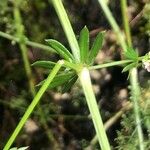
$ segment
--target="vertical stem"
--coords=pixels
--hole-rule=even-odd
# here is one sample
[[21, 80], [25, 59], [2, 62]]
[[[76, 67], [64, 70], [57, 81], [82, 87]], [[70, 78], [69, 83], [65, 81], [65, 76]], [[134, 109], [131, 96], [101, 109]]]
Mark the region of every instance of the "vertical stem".
[[[142, 128], [141, 121], [141, 117], [139, 103], [141, 97], [140, 88], [138, 81], [138, 75], [136, 67], [135, 69], [134, 67], [131, 71], [130, 84], [131, 82], [131, 95], [132, 95], [131, 99], [133, 102], [135, 118], [136, 122], [137, 130], [138, 135], [139, 143], [140, 150], [144, 150], [144, 140]], [[127, 0], [121, 0], [121, 6], [123, 21], [126, 37], [128, 46], [132, 48], [133, 47], [132, 44], [131, 34], [130, 29], [128, 17], [127, 12]]]
[[[136, 122], [137, 120], [136, 124], [138, 127], [138, 133], [140, 144], [141, 150], [143, 147], [143, 135], [142, 131], [141, 124], [138, 120], [140, 119], [140, 116], [138, 110], [139, 112], [139, 110], [138, 106], [139, 107], [136, 103], [137, 103], [138, 100], [139, 102], [139, 97], [135, 97], [138, 95], [140, 95], [140, 89], [138, 83], [138, 77], [136, 68], [135, 68], [131, 70], [131, 81], [130, 79], [131, 87], [131, 91], [133, 98], [134, 103], [136, 100], [135, 106], [133, 107], [137, 107], [133, 110], [137, 110], [135, 112]], [[118, 37], [118, 39], [122, 48], [124, 52], [127, 51], [127, 46], [124, 40], [123, 36], [120, 31], [119, 27], [111, 13], [111, 12], [108, 7], [105, 1], [101, 0], [98, 0], [108, 20], [113, 29], [116, 33]], [[126, 35], [130, 36], [130, 37], [127, 37], [127, 41], [129, 47], [130, 45], [132, 48], [132, 43], [131, 38], [129, 27], [128, 18], [125, 18], [128, 16], [125, 16], [126, 12], [126, 1], [125, 1], [120, 4], [123, 4], [122, 9], [124, 20], [125, 31]]]
[[27, 109], [25, 113], [18, 124], [13, 133], [6, 144], [3, 150], [9, 150], [9, 149], [19, 133], [24, 125], [26, 121], [29, 117], [33, 111], [35, 107], [39, 102], [41, 98], [45, 92], [49, 85], [52, 81], [53, 79], [56, 75], [59, 70], [63, 64], [63, 61], [59, 61], [55, 66], [51, 72], [48, 76], [41, 88], [40, 88], [38, 92], [31, 103]]
[[137, 76], [138, 76], [137, 73], [137, 69], [135, 68], [132, 69], [132, 74], [130, 78], [131, 86], [131, 92], [132, 98], [134, 105], [134, 109], [136, 124], [137, 129], [138, 133], [139, 143], [140, 150], [144, 150], [144, 141], [142, 129], [141, 122], [140, 114], [139, 101], [138, 101], [140, 97], [140, 88], [139, 88]]
[[78, 43], [73, 30], [71, 24], [69, 20], [66, 12], [63, 5], [61, 0], [52, 0], [52, 2], [56, 11], [58, 16], [63, 28], [69, 43], [73, 54], [77, 62], [81, 61], [80, 60], [80, 52], [79, 48]]
[[36, 93], [34, 86], [34, 80], [31, 69], [27, 54], [27, 48], [24, 42], [24, 25], [23, 27], [22, 22], [19, 9], [18, 7], [19, 7], [18, 5], [19, 1], [15, 1], [17, 2], [14, 2], [14, 17], [16, 29], [17, 38], [18, 36], [20, 43], [19, 41], [19, 45], [21, 52], [24, 64], [24, 69], [25, 67], [26, 74], [28, 78], [29, 85], [30, 91], [33, 97], [34, 97], [34, 96]]
[[[30, 91], [32, 95], [33, 99], [36, 94], [36, 91], [34, 85], [34, 80], [30, 64], [27, 53], [28, 50], [26, 45], [25, 44], [24, 27], [22, 23], [22, 20], [21, 15], [19, 10], [19, 6], [20, 6], [22, 0], [18, 0], [14, 2], [14, 17], [16, 28], [16, 32], [17, 36], [19, 39], [19, 45], [21, 52], [24, 64], [25, 71], [28, 78], [29, 85]], [[45, 119], [45, 115], [43, 111], [40, 106], [40, 104], [38, 108], [37, 108], [40, 115], [40, 119], [41, 123], [46, 131], [47, 136], [51, 143], [52, 141], [53, 145], [54, 148], [58, 148], [59, 147], [57, 142], [54, 137], [51, 131], [48, 127], [47, 123]]]
[[80, 73], [79, 76], [83, 90], [86, 98], [87, 102], [90, 112], [94, 125], [97, 135], [100, 145], [102, 150], [109, 150], [111, 149], [109, 143], [102, 120], [96, 100], [92, 87], [90, 76], [89, 74], [89, 70], [87, 68], [83, 68]]
[[109, 9], [107, 5], [106, 0], [98, 0], [98, 1], [102, 8], [110, 24], [117, 35], [118, 39], [118, 41], [119, 41], [121, 46], [124, 51], [126, 51], [126, 44], [124, 40], [123, 34], [122, 34], [120, 29], [113, 16], [112, 15], [112, 14]]
[[121, 9], [122, 13], [123, 21], [124, 28], [127, 41], [129, 47], [132, 47], [131, 32], [130, 33], [129, 21], [127, 7], [127, 1], [125, 0], [121, 0]]

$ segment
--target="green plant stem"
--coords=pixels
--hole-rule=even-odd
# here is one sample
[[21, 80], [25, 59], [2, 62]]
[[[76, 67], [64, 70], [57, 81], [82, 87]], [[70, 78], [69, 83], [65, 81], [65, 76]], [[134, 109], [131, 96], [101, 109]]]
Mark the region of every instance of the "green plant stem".
[[70, 46], [73, 54], [77, 62], [81, 61], [80, 60], [80, 52], [78, 43], [73, 30], [71, 24], [69, 20], [66, 12], [63, 5], [61, 0], [51, 0], [56, 11], [60, 21], [62, 25], [64, 31], [68, 40]]
[[98, 1], [101, 6], [101, 7], [103, 10], [107, 18], [115, 33], [117, 34], [118, 40], [119, 41], [121, 46], [124, 51], [128, 50], [126, 49], [126, 45], [123, 34], [122, 34], [120, 29], [113, 16], [107, 5], [106, 1], [104, 0], [98, 0]]
[[110, 67], [114, 66], [121, 65], [132, 62], [132, 60], [122, 60], [120, 61], [116, 61], [103, 64], [92, 66], [88, 67], [89, 70], [93, 70], [98, 69]]
[[[19, 45], [22, 55], [23, 60], [26, 73], [28, 78], [30, 90], [33, 98], [36, 94], [36, 91], [34, 85], [35, 87], [34, 80], [30, 64], [27, 53], [28, 50], [24, 42], [24, 27], [22, 23], [22, 20], [19, 8], [19, 3], [23, 0], [19, 0], [14, 2], [14, 17], [16, 28], [17, 36], [20, 40]], [[38, 108], [37, 108], [40, 115], [40, 119], [41, 123], [46, 131], [48, 137], [51, 143], [52, 141], [54, 148], [58, 148], [58, 146], [57, 142], [54, 137], [52, 133], [49, 129], [47, 123], [45, 119], [45, 116], [40, 106], [40, 104]]]
[[21, 52], [24, 64], [24, 69], [25, 67], [26, 74], [28, 78], [29, 83], [30, 91], [33, 97], [34, 97], [35, 93], [36, 93], [35, 91], [34, 84], [34, 80], [31, 69], [27, 54], [27, 48], [23, 41], [24, 39], [23, 40], [24, 36], [24, 27], [23, 27], [20, 13], [19, 9], [18, 4], [20, 1], [16, 1], [14, 4], [14, 17], [16, 32], [17, 37], [20, 39], [19, 47], [20, 47]]
[[[121, 117], [124, 113], [125, 112], [129, 110], [133, 107], [132, 103], [128, 102], [127, 103], [123, 108], [122, 108], [114, 115], [104, 123], [104, 127], [106, 131]], [[90, 144], [90, 146], [94, 147], [94, 144], [95, 146], [98, 140], [97, 136], [95, 135], [91, 141]], [[89, 147], [85, 148], [88, 149], [88, 148]]]
[[[113, 29], [116, 33], [118, 37], [120, 44], [124, 52], [128, 51], [126, 50], [127, 47], [122, 34], [121, 34], [119, 27], [116, 22], [114, 18], [111, 13], [111, 12], [105, 2], [106, 1], [100, 0], [98, 0], [108, 20]], [[139, 101], [139, 98], [141, 97], [136, 97], [137, 94], [140, 95], [140, 89], [138, 83], [138, 76], [136, 72], [137, 72], [136, 68], [135, 68], [131, 70], [131, 77], [132, 79], [135, 78], [134, 80], [136, 80], [136, 84], [131, 80], [130, 79], [131, 87], [132, 99], [135, 103], [135, 101]], [[137, 122], [136, 123], [136, 124], [138, 127], [138, 135], [141, 149], [143, 146], [143, 135], [142, 131], [141, 124], [137, 124]], [[141, 118], [140, 117], [139, 113], [135, 112], [136, 122], [137, 121]], [[126, 9], [126, 5], [125, 5], [123, 6], [122, 6], [124, 13], [125, 14], [127, 7]], [[127, 29], [129, 28], [129, 24], [128, 23], [123, 25], [127, 27], [124, 28]], [[135, 108], [133, 109], [137, 111], [140, 109], [138, 109], [139, 106], [137, 105], [133, 106], [138, 108]], [[132, 39], [131, 38], [127, 39], [127, 41], [128, 45], [132, 42], [128, 40]], [[131, 30], [127, 30], [125, 31], [130, 37], [130, 33], [127, 33]], [[129, 21], [127, 20], [126, 20], [127, 22]], [[134, 90], [136, 89], [137, 91]], [[138, 123], [140, 123], [139, 121]], [[125, 18], [124, 19], [125, 21]]]
[[21, 130], [27, 120], [33, 111], [35, 107], [39, 102], [41, 98], [45, 92], [49, 85], [52, 81], [63, 64], [63, 61], [58, 61], [58, 62], [55, 66], [51, 72], [48, 76], [41, 88], [40, 88], [38, 92], [31, 103], [27, 109], [25, 113], [18, 124], [13, 133], [6, 144], [3, 150], [9, 150], [9, 149], [17, 136]]
[[144, 144], [143, 140], [144, 141], [142, 129], [141, 123], [140, 112], [139, 101], [138, 101], [140, 97], [140, 91], [138, 83], [137, 74], [137, 69], [133, 68], [132, 71], [132, 76], [130, 77], [130, 81], [132, 86], [131, 87], [131, 93], [134, 106], [134, 111], [135, 115], [136, 125], [138, 133], [139, 142], [140, 150], [144, 150]]
[[132, 47], [131, 33], [130, 30], [129, 21], [127, 7], [127, 1], [125, 0], [121, 0], [121, 7], [123, 22], [124, 28], [127, 41], [129, 47]]
[[[138, 80], [138, 75], [136, 67], [135, 69], [134, 67], [131, 71], [130, 84], [131, 82], [131, 96], [132, 94], [131, 100], [133, 101], [134, 107], [134, 111], [136, 123], [138, 136], [139, 142], [139, 146], [140, 150], [144, 150], [144, 138], [142, 129], [141, 118], [139, 102], [141, 98], [140, 85], [139, 87]], [[128, 46], [132, 48], [133, 47], [132, 45], [131, 34], [130, 30], [128, 17], [127, 12], [127, 0], [121, 0], [121, 5], [123, 20], [125, 32], [127, 40], [127, 42]]]
[[89, 70], [87, 68], [83, 68], [80, 73], [79, 76], [83, 90], [86, 98], [87, 102], [90, 112], [94, 125], [98, 139], [102, 150], [110, 150], [110, 147], [104, 127], [102, 120], [96, 100], [92, 87], [91, 81], [89, 73]]
[[[24, 42], [27, 46], [29, 46], [44, 50], [47, 52], [51, 52], [55, 53], [55, 51], [50, 47], [43, 44], [38, 43], [30, 41], [27, 39], [25, 39]], [[15, 37], [9, 34], [5, 33], [1, 31], [0, 32], [0, 37], [2, 37], [12, 41], [13, 43], [13, 41], [19, 43], [20, 43], [20, 39], [17, 37]]]

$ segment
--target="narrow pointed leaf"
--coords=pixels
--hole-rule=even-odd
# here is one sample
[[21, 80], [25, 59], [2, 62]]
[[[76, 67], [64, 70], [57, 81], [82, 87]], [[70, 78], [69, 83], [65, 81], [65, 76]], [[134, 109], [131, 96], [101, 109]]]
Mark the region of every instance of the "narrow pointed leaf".
[[38, 61], [34, 62], [31, 66], [40, 67], [48, 69], [52, 69], [56, 64], [55, 62], [49, 61]]
[[80, 55], [81, 62], [85, 62], [86, 58], [87, 59], [89, 47], [89, 31], [86, 26], [81, 30], [80, 34], [79, 39]]
[[130, 64], [125, 67], [124, 68], [122, 71], [123, 72], [129, 71], [131, 69], [137, 66], [137, 62], [134, 62]]
[[138, 53], [136, 52], [137, 51], [132, 48], [128, 48], [126, 52], [124, 54], [126, 58], [133, 60], [137, 60], [138, 58]]
[[78, 78], [79, 77], [75, 74], [72, 78], [69, 79], [71, 80], [67, 80], [69, 81], [65, 83], [62, 88], [62, 93], [64, 93], [70, 90], [71, 88], [74, 84]]
[[[61, 85], [69, 80], [70, 80], [70, 77], [71, 79], [74, 75], [74, 72], [68, 72], [70, 73], [65, 73], [57, 75], [53, 80], [49, 86], [48, 89], [51, 89]], [[38, 85], [35, 86], [42, 86], [44, 84], [45, 80], [41, 81]]]
[[90, 51], [88, 58], [88, 61], [90, 64], [94, 62], [95, 58], [97, 55], [99, 51], [102, 47], [104, 36], [104, 32], [100, 32], [97, 36]]
[[66, 47], [59, 42], [55, 40], [51, 39], [47, 39], [46, 42], [55, 50], [56, 50], [57, 53], [63, 58], [68, 61], [72, 62], [74, 59], [72, 55]]

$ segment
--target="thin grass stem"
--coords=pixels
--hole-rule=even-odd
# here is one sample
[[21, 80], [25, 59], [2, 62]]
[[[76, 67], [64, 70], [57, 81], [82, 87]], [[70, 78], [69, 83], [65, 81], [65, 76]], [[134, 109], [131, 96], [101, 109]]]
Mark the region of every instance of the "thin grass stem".
[[[31, 41], [30, 41], [27, 39], [25, 39], [24, 42], [27, 46], [29, 46], [43, 50], [47, 52], [54, 53], [56, 53], [52, 48], [43, 44], [38, 43]], [[1, 30], [0, 32], [0, 37], [2, 37], [12, 41], [13, 42], [15, 42], [20, 43], [20, 39], [17, 37], [11, 35], [3, 32]]]
[[135, 119], [137, 128], [139, 143], [140, 150], [144, 150], [144, 140], [142, 128], [141, 121], [140, 111], [139, 102], [141, 96], [140, 94], [140, 90], [138, 82], [137, 73], [137, 69], [135, 68], [132, 69], [132, 74], [130, 78], [131, 86], [131, 93], [132, 97], [131, 98], [133, 102], [134, 107]]
[[[141, 118], [139, 102], [141, 98], [141, 94], [140, 87], [138, 81], [138, 75], [136, 67], [135, 69], [134, 67], [131, 71], [130, 84], [131, 82], [131, 96], [132, 94], [131, 100], [133, 101], [134, 107], [134, 111], [136, 123], [138, 136], [139, 142], [139, 146], [140, 150], [144, 150], [144, 138], [142, 129]], [[123, 22], [126, 36], [127, 40], [127, 45], [132, 48], [133, 47], [132, 42], [130, 29], [128, 16], [127, 13], [127, 0], [121, 0], [121, 6]]]
[[[34, 81], [34, 80], [30, 64], [27, 53], [28, 51], [26, 44], [25, 46], [24, 37], [25, 39], [24, 31], [24, 27], [22, 23], [22, 20], [19, 8], [20, 5], [18, 4], [23, 0], [18, 0], [14, 2], [14, 17], [16, 28], [16, 34], [19, 39], [20, 39], [19, 46], [21, 51], [24, 64], [25, 71], [28, 78], [29, 86], [32, 97], [33, 97], [33, 99], [36, 94], [35, 86]], [[58, 148], [58, 146], [57, 142], [54, 137], [52, 133], [48, 127], [47, 123], [45, 119], [45, 115], [42, 110], [40, 106], [40, 104], [37, 108], [40, 115], [40, 120], [42, 125], [46, 131], [47, 135], [48, 139], [49, 137], [50, 142], [52, 142], [55, 148]]]
[[77, 62], [81, 61], [80, 60], [80, 51], [78, 43], [73, 30], [67, 14], [64, 8], [63, 4], [61, 0], [51, 0], [56, 11], [60, 21], [62, 25], [64, 31], [68, 40], [70, 46], [73, 54]]
[[114, 66], [121, 65], [125, 64], [130, 63], [133, 61], [131, 60], [122, 60], [120, 61], [116, 61], [103, 64], [92, 66], [88, 67], [89, 70], [99, 69], [104, 68], [110, 67]]
[[102, 9], [103, 9], [104, 13], [105, 14], [107, 18], [115, 33], [117, 34], [118, 40], [123, 50], [126, 51], [127, 49], [126, 48], [126, 44], [124, 38], [124, 37], [119, 27], [112, 14], [109, 8], [108, 8], [106, 0], [98, 0], [99, 4], [100, 4]]
[[125, 0], [121, 0], [121, 7], [123, 22], [124, 28], [127, 41], [129, 47], [133, 47], [132, 46], [131, 31], [130, 30], [129, 21], [127, 7], [127, 1]]

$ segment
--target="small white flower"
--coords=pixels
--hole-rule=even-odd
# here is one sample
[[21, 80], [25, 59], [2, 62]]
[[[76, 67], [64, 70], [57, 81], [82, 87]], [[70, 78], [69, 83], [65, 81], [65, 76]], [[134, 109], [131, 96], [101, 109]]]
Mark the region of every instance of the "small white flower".
[[146, 62], [143, 62], [144, 67], [149, 73], [150, 71], [150, 62], [149, 61], [145, 61]]

